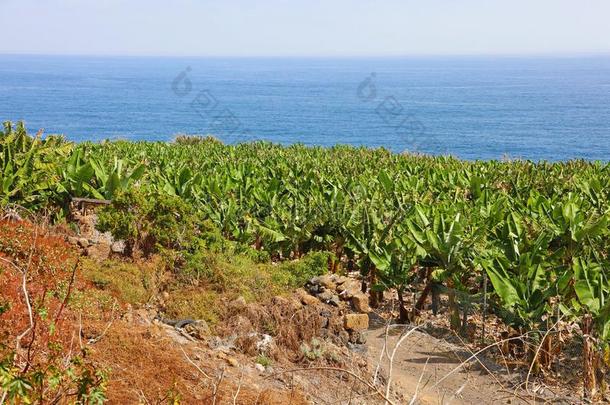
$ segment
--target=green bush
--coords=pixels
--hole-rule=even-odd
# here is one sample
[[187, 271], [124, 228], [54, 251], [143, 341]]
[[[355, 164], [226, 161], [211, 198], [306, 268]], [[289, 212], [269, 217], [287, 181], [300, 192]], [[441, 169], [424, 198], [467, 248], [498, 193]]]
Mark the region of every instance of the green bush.
[[310, 279], [328, 272], [328, 264], [332, 254], [328, 252], [310, 252], [298, 260], [287, 262], [283, 262], [280, 266], [281, 269], [292, 276], [292, 280], [290, 284], [295, 287], [298, 287], [303, 285]]
[[103, 232], [109, 231], [115, 239], [125, 240], [127, 255], [132, 255], [139, 250], [146, 256], [164, 249], [175, 249], [188, 248], [195, 238], [197, 219], [191, 206], [187, 204], [179, 197], [165, 194], [154, 195], [141, 189], [135, 189], [118, 193], [110, 205], [99, 211], [97, 229]]

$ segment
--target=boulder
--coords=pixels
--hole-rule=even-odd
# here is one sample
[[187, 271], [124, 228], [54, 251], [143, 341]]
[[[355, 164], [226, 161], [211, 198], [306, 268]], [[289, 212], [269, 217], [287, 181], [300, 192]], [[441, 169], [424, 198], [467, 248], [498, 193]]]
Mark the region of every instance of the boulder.
[[106, 244], [94, 244], [85, 249], [84, 254], [88, 257], [101, 261], [109, 257], [110, 251], [110, 245]]
[[261, 353], [265, 353], [269, 352], [273, 344], [274, 344], [273, 337], [267, 334], [263, 334], [261, 339], [260, 340], [256, 342], [256, 346], [257, 350]]
[[317, 284], [318, 284], [324, 287], [329, 290], [335, 290], [337, 285], [336, 284], [333, 280], [333, 276], [331, 275], [324, 275], [317, 277]]
[[335, 275], [334, 280], [337, 285], [337, 286], [341, 285], [350, 280], [351, 279], [345, 276], [336, 276]]
[[351, 299], [351, 302], [353, 307], [356, 312], [362, 313], [366, 313], [370, 312], [369, 301], [369, 297], [365, 294], [360, 292], [358, 293], [353, 295]]
[[344, 329], [352, 331], [360, 331], [368, 329], [369, 323], [369, 319], [367, 314], [348, 314], [344, 316]]
[[355, 295], [361, 293], [361, 285], [357, 280], [351, 279], [345, 282], [337, 287], [337, 290], [340, 294], [341, 298], [346, 299], [351, 299]]
[[353, 331], [349, 336], [349, 342], [353, 344], [365, 344], [366, 342], [366, 336], [362, 333], [358, 331]]
[[331, 298], [328, 302], [330, 304], [336, 307], [340, 307], [341, 306], [341, 302], [339, 296], [335, 294], [333, 294]]
[[231, 309], [238, 310], [242, 310], [247, 307], [247, 303], [244, 297], [240, 296], [235, 299], [231, 301], [229, 305]]
[[203, 320], [197, 320], [197, 321], [190, 323], [184, 327], [185, 332], [186, 332], [191, 336], [197, 339], [203, 340], [210, 334], [210, 330], [208, 324]]
[[300, 295], [300, 300], [303, 305], [315, 305], [319, 303], [319, 299], [309, 294], [305, 294], [301, 296]]
[[114, 253], [123, 254], [125, 250], [125, 243], [122, 241], [116, 241], [111, 244], [111, 251]]
[[305, 290], [301, 288], [300, 288], [296, 290], [296, 295], [303, 306], [304, 305], [315, 305], [319, 303], [319, 300], [315, 297], [313, 296]]
[[337, 336], [338, 338], [338, 343], [344, 345], [348, 343], [349, 342], [349, 338], [350, 336], [348, 332], [344, 330], [341, 330]]
[[323, 292], [318, 294], [317, 296], [319, 300], [325, 303], [329, 303], [333, 298], [334, 294], [329, 290], [327, 290]]

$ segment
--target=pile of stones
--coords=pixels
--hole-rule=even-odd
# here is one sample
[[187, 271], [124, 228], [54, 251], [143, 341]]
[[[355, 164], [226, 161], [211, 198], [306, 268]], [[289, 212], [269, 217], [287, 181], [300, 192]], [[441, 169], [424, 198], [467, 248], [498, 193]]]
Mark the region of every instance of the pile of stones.
[[[303, 305], [314, 305], [325, 304], [335, 308], [322, 308], [319, 315], [324, 317], [322, 335], [335, 336], [339, 338], [340, 343], [346, 344], [347, 342], [359, 344], [365, 343], [365, 336], [361, 333], [369, 328], [369, 318], [368, 314], [371, 310], [369, 306], [369, 296], [362, 292], [360, 281], [354, 278], [333, 274], [329, 274], [312, 278], [305, 284], [305, 290], [301, 292], [300, 298]], [[332, 315], [338, 315], [340, 322], [335, 321], [337, 317]]]

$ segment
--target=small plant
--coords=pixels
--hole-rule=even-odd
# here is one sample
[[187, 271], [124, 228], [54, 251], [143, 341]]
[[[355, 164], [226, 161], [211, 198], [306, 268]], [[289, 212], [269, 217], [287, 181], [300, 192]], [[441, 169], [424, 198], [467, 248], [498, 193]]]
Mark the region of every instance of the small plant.
[[272, 364], [272, 359], [267, 356], [263, 354], [259, 354], [256, 358], [255, 362], [258, 364], [259, 364], [266, 368], [271, 366]]
[[312, 338], [309, 344], [305, 342], [301, 344], [300, 348], [301, 352], [306, 359], [310, 361], [314, 361], [322, 358], [325, 354], [322, 343], [321, 341], [315, 338]]

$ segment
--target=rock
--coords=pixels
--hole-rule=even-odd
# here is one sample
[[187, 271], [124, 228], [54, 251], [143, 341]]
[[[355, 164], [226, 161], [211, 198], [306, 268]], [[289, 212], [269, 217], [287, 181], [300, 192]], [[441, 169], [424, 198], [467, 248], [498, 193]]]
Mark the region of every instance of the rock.
[[345, 276], [336, 276], [334, 281], [337, 285], [338, 286], [343, 284], [350, 280], [351, 279]]
[[129, 304], [127, 304], [126, 311], [122, 316], [122, 319], [126, 322], [130, 324], [134, 322], [133, 310], [132, 306]]
[[77, 244], [82, 248], [86, 248], [90, 246], [89, 240], [86, 238], [78, 238]]
[[351, 299], [354, 295], [362, 293], [360, 284], [357, 280], [351, 279], [338, 286], [337, 290], [340, 294], [341, 298], [346, 299]]
[[367, 314], [348, 314], [344, 316], [344, 328], [348, 330], [355, 331], [359, 331], [368, 329], [369, 323], [369, 319]]
[[325, 303], [329, 303], [333, 298], [334, 294], [330, 291], [325, 291], [323, 292], [318, 294], [317, 296], [319, 300]]
[[239, 363], [236, 358], [230, 357], [228, 358], [227, 359], [227, 363], [233, 367], [239, 367]]
[[354, 331], [350, 334], [349, 338], [349, 342], [355, 344], [365, 344], [366, 342], [366, 336], [362, 333], [358, 331]]
[[319, 303], [319, 299], [309, 294], [305, 293], [300, 298], [301, 303], [304, 305], [315, 305]]
[[334, 306], [338, 307], [342, 304], [341, 303], [339, 296], [335, 294], [333, 294], [331, 298], [328, 302], [330, 304]]
[[298, 300], [301, 304], [306, 306], [309, 305], [315, 305], [319, 303], [319, 301], [316, 297], [312, 296], [309, 292], [304, 289], [301, 288], [296, 290], [296, 296]]
[[317, 284], [309, 284], [308, 283], [307, 288], [310, 294], [315, 295], [321, 292], [320, 286]]
[[324, 287], [329, 290], [335, 290], [337, 285], [336, 284], [333, 280], [333, 277], [330, 275], [324, 275], [317, 277], [317, 284], [318, 284]]
[[111, 251], [114, 253], [120, 253], [120, 254], [124, 253], [125, 247], [125, 243], [122, 241], [116, 241], [111, 244]]
[[262, 334], [262, 339], [257, 342], [256, 343], [256, 347], [259, 352], [264, 353], [268, 352], [270, 349], [273, 343], [273, 337], [267, 334]]
[[349, 341], [350, 336], [348, 332], [344, 330], [340, 331], [342, 332], [339, 332], [338, 336], [340, 344], [344, 345], [348, 343]]
[[371, 310], [369, 306], [369, 299], [367, 295], [363, 293], [359, 292], [359, 293], [353, 295], [351, 299], [351, 302], [353, 307], [356, 312], [363, 313], [367, 313]]
[[258, 372], [263, 373], [265, 372], [265, 367], [262, 365], [258, 363], [257, 362], [254, 366], [254, 367]]
[[230, 306], [231, 308], [240, 310], [246, 308], [247, 304], [247, 303], [244, 297], [242, 296], [240, 296], [235, 299], [231, 301]]
[[301, 309], [301, 303], [297, 300], [291, 297], [277, 296], [272, 297], [272, 304], [277, 307], [290, 312], [295, 312]]
[[198, 320], [189, 324], [184, 327], [185, 332], [195, 338], [202, 340], [209, 336], [210, 332], [209, 326], [207, 324], [204, 320]]
[[133, 311], [132, 322], [138, 325], [141, 325], [148, 326], [152, 324], [152, 319], [156, 318], [155, 317], [155, 314], [145, 309], [141, 308]]

